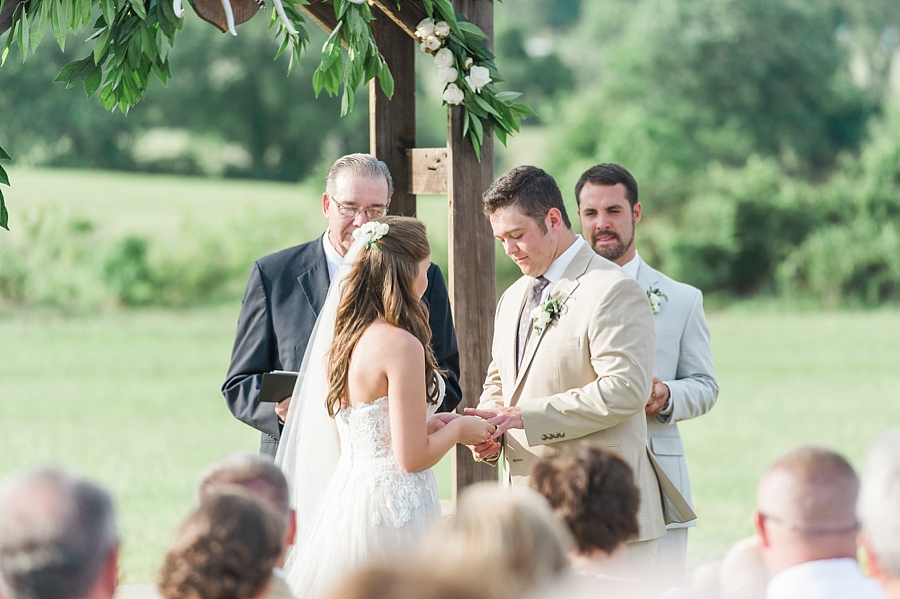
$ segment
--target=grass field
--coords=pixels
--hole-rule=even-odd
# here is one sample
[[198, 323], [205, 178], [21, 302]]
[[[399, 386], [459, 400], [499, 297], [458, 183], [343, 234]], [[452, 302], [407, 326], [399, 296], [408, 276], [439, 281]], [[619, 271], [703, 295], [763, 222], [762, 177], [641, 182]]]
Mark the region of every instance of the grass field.
[[[123, 583], [150, 582], [175, 526], [191, 509], [193, 489], [201, 469], [213, 459], [233, 450], [257, 448], [257, 435], [231, 417], [218, 390], [227, 367], [240, 298], [222, 305], [181, 311], [126, 310], [69, 318], [50, 311], [15, 310], [0, 314], [0, 477], [23, 466], [52, 462], [67, 464], [106, 485], [116, 496], [123, 535]], [[747, 307], [736, 306], [709, 314], [718, 378], [722, 389], [718, 405], [710, 414], [682, 425], [700, 524], [691, 534], [690, 563], [695, 564], [720, 554], [732, 542], [751, 533], [749, 521], [756, 481], [774, 456], [794, 444], [812, 442], [837, 448], [858, 465], [868, 443], [884, 428], [900, 423], [896, 389], [900, 388], [900, 346], [894, 336], [900, 328], [899, 311], [821, 313], [783, 310], [757, 303]], [[77, 171], [10, 169], [13, 187], [5, 191], [10, 208], [12, 233], [0, 231], [0, 249], [17, 234], [17, 223], [34, 211], [47, 208], [88, 218], [110, 233], [137, 233], [162, 238], [176, 234], [184, 221], [214, 226], [256, 214], [255, 222], [289, 220], [286, 239], [273, 239], [273, 250], [311, 238], [325, 225], [317, 204], [321, 191], [314, 186], [125, 175]], [[429, 224], [437, 262], [446, 261], [446, 219], [441, 201], [428, 197], [419, 203], [419, 215]], [[442, 496], [450, 497], [449, 465], [445, 460], [438, 469]]]
[[[201, 469], [214, 458], [236, 449], [255, 450], [258, 436], [231, 417], [218, 390], [227, 365], [238, 305], [180, 312], [140, 311], [70, 319], [43, 313], [24, 313], [0, 321], [0, 476], [23, 466], [51, 462], [68, 464], [110, 487], [118, 502], [124, 545], [123, 582], [152, 581], [156, 565], [177, 523], [191, 509], [193, 488]], [[691, 563], [718, 556], [730, 543], [751, 533], [749, 522], [756, 482], [773, 456], [794, 444], [812, 442], [838, 448], [857, 464], [873, 436], [891, 424], [900, 424], [900, 408], [894, 391], [900, 386], [900, 350], [892, 335], [900, 326], [900, 313], [772, 313], [731, 310], [709, 315], [721, 392], [717, 407], [703, 418], [682, 424], [701, 525], [691, 532]], [[443, 462], [438, 470], [442, 497], [450, 497], [449, 463]]]

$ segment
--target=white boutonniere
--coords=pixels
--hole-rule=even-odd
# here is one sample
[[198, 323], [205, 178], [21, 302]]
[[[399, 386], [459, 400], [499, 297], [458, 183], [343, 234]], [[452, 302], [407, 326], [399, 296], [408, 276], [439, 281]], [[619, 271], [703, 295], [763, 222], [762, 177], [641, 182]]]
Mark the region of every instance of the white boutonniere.
[[651, 308], [653, 314], [658, 314], [660, 311], [660, 305], [662, 300], [668, 301], [667, 295], [660, 291], [659, 288], [649, 287], [646, 292]]
[[389, 225], [385, 223], [373, 221], [369, 221], [353, 232], [353, 238], [357, 240], [363, 237], [366, 249], [370, 249], [374, 246], [380, 252], [380, 248], [374, 243], [388, 233], [389, 229]]
[[540, 335], [546, 327], [558, 317], [564, 309], [564, 305], [567, 297], [557, 295], [550, 297], [532, 310], [531, 317], [533, 321], [534, 333]]

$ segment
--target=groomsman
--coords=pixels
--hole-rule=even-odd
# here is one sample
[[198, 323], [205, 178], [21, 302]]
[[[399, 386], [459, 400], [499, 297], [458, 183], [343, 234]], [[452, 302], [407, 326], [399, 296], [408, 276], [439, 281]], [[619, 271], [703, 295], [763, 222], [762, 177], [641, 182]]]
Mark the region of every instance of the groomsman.
[[[339, 158], [329, 170], [322, 199], [322, 212], [329, 225], [325, 233], [312, 241], [263, 257], [253, 264], [239, 316], [231, 361], [222, 391], [230, 410], [235, 417], [262, 432], [260, 452], [274, 457], [290, 402], [290, 396], [275, 404], [258, 402], [262, 374], [275, 370], [299, 371], [308, 341], [327, 294], [329, 285], [353, 242], [353, 232], [367, 222], [387, 214], [393, 190], [393, 182], [387, 166], [375, 157], [365, 154], [351, 154]], [[445, 371], [446, 395], [440, 411], [452, 411], [461, 400], [457, 341], [453, 325], [448, 294], [440, 269], [433, 263], [428, 270], [428, 287], [423, 298], [429, 306], [429, 322], [432, 333], [432, 346], [440, 367]]]
[[627, 559], [636, 574], [654, 570], [658, 553], [658, 538], [666, 533], [662, 499], [671, 497], [657, 477], [647, 448], [646, 399], [650, 393], [655, 346], [653, 316], [641, 286], [612, 263], [597, 256], [583, 239], [573, 232], [560, 191], [551, 175], [533, 166], [520, 166], [499, 177], [484, 194], [483, 205], [495, 236], [524, 275], [505, 291], [497, 306], [491, 360], [478, 409], [465, 411], [485, 418], [498, 427], [491, 439], [472, 448], [476, 458], [494, 463], [503, 453], [507, 485], [527, 484], [532, 465], [539, 459], [569, 445], [590, 441], [618, 452], [631, 467], [640, 493], [638, 515], [639, 535], [624, 546]]
[[[645, 408], [650, 449], [665, 472], [687, 500], [691, 503], [690, 482], [677, 422], [701, 416], [714, 406], [718, 393], [718, 385], [715, 379], [709, 332], [702, 307], [702, 293], [692, 286], [675, 281], [644, 263], [635, 247], [635, 228], [641, 217], [642, 207], [638, 200], [638, 184], [625, 168], [616, 164], [600, 164], [587, 170], [576, 184], [575, 192], [583, 234], [597, 254], [615, 263], [639, 283], [645, 293], [653, 311], [656, 331], [656, 354], [652, 389]], [[666, 535], [661, 539], [659, 562], [663, 575], [678, 581], [684, 578], [688, 528], [697, 525], [693, 522], [668, 524]]]

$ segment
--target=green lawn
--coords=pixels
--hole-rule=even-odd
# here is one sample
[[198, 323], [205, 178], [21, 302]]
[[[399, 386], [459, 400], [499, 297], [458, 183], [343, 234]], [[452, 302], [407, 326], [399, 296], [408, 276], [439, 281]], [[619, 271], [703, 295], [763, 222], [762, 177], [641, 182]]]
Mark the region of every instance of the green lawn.
[[[231, 417], [218, 390], [226, 370], [239, 301], [231, 306], [185, 311], [122, 311], [107, 315], [69, 319], [45, 313], [28, 312], [0, 320], [0, 475], [30, 464], [66, 463], [110, 487], [118, 502], [124, 542], [123, 582], [151, 581], [156, 565], [178, 521], [189, 511], [198, 474], [212, 459], [234, 450], [255, 450], [257, 435]], [[837, 448], [858, 463], [872, 437], [891, 424], [900, 423], [900, 405], [891, 394], [900, 384], [900, 350], [892, 335], [900, 326], [899, 312], [802, 314], [732, 310], [709, 315], [722, 396], [711, 414], [683, 426], [701, 525], [691, 533], [691, 563], [719, 555], [731, 542], [751, 533], [749, 523], [756, 481], [774, 455], [795, 444], [813, 442]], [[449, 497], [449, 463], [439, 466], [442, 497]]]

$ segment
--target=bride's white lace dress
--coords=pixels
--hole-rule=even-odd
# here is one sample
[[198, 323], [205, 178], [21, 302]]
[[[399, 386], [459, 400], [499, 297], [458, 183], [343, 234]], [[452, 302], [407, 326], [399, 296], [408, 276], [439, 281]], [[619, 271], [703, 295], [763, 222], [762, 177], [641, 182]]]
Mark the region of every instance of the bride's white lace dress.
[[[298, 531], [298, 538], [285, 566], [291, 590], [297, 599], [315, 599], [352, 573], [357, 567], [375, 561], [388, 560], [395, 555], [409, 555], [424, 538], [427, 532], [440, 518], [440, 507], [435, 477], [431, 470], [409, 473], [400, 468], [392, 452], [388, 397], [382, 397], [370, 403], [341, 409], [335, 418], [340, 439], [341, 453], [334, 475], [304, 529]], [[429, 404], [428, 415], [432, 415], [438, 406]]]

